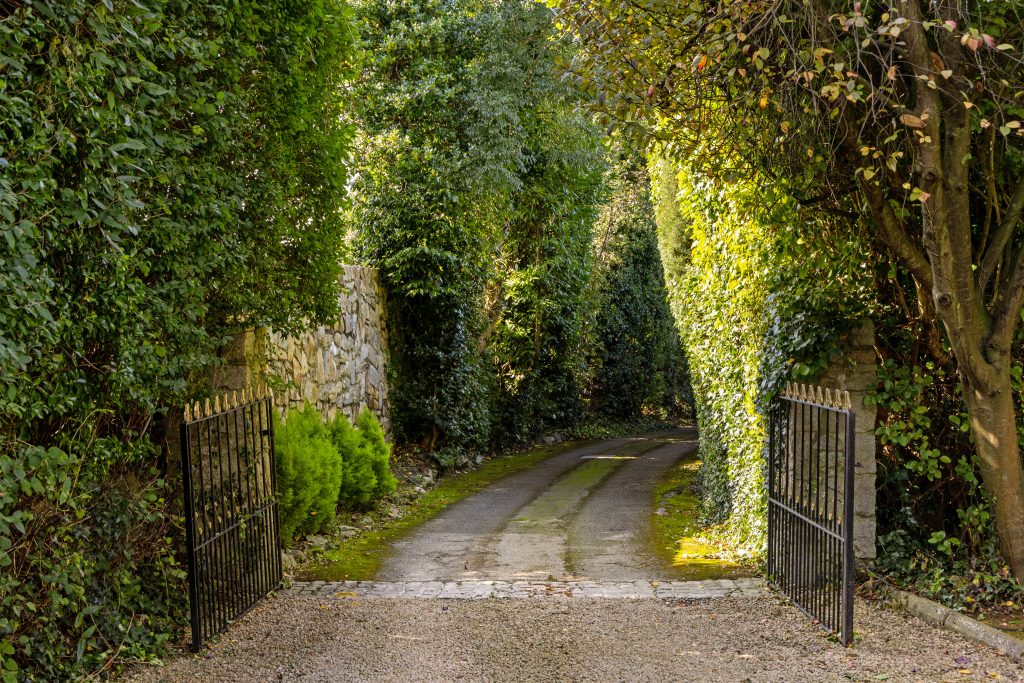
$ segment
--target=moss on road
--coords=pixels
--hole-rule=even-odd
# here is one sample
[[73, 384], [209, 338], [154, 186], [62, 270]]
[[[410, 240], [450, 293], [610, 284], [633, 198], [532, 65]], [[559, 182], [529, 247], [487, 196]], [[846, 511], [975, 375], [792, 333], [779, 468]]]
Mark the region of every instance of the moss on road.
[[756, 572], [753, 567], [733, 561], [724, 550], [700, 537], [699, 514], [699, 498], [695, 486], [695, 479], [700, 466], [696, 452], [691, 452], [678, 462], [654, 491], [655, 512], [652, 527], [652, 539], [657, 553], [670, 565], [675, 578], [683, 580], [729, 579], [755, 576]]
[[347, 539], [338, 539], [313, 562], [297, 571], [296, 579], [307, 581], [369, 580], [374, 577], [391, 543], [437, 515], [445, 509], [508, 476], [525, 470], [552, 456], [583, 445], [588, 442], [567, 442], [532, 449], [526, 452], [500, 456], [486, 461], [477, 469], [441, 479], [439, 483], [409, 505], [401, 518], [384, 521], [382, 526]]

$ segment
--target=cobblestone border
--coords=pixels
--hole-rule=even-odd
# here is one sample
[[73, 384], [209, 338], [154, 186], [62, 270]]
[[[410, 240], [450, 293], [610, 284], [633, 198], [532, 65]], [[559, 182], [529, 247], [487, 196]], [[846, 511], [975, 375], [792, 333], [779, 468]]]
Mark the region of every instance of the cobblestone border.
[[758, 595], [766, 589], [762, 579], [717, 580], [680, 582], [637, 581], [631, 582], [563, 581], [491, 581], [487, 580], [384, 582], [358, 581], [327, 582], [319, 581], [294, 583], [284, 593], [294, 597], [351, 599], [356, 598], [462, 599], [595, 598], [642, 599], [701, 599]]
[[896, 602], [905, 611], [937, 627], [957, 633], [970, 640], [991, 647], [1019, 660], [1024, 659], [1024, 640], [1019, 639], [931, 600], [903, 591], [896, 591]]

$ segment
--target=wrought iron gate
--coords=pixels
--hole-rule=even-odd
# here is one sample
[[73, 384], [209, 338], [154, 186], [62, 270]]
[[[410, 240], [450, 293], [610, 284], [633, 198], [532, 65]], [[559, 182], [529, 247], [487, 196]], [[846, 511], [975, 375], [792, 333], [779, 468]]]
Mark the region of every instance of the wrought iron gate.
[[188, 406], [180, 429], [190, 609], [193, 649], [198, 650], [204, 641], [220, 632], [281, 584], [282, 574], [277, 507], [271, 398], [268, 392], [247, 391], [217, 398], [212, 404]]
[[853, 541], [854, 469], [855, 417], [848, 392], [827, 390], [820, 387], [788, 384], [770, 411], [768, 491], [768, 578], [775, 587], [784, 593], [802, 610], [829, 630], [838, 633], [842, 643], [849, 646], [853, 637], [854, 556]]

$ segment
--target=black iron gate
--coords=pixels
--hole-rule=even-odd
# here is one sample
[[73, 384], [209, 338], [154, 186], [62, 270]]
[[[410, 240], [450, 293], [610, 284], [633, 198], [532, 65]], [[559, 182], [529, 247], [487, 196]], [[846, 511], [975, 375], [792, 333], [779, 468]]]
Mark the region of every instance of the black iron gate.
[[192, 638], [192, 647], [197, 650], [205, 640], [219, 633], [281, 584], [282, 575], [277, 508], [271, 397], [268, 392], [247, 390], [240, 395], [235, 393], [205, 404], [186, 407], [184, 420], [180, 429]]
[[830, 631], [837, 632], [844, 645], [850, 645], [853, 637], [854, 554], [853, 533], [855, 417], [848, 392], [827, 390], [820, 387], [788, 384], [771, 410], [769, 444], [768, 502], [768, 578], [800, 608]]

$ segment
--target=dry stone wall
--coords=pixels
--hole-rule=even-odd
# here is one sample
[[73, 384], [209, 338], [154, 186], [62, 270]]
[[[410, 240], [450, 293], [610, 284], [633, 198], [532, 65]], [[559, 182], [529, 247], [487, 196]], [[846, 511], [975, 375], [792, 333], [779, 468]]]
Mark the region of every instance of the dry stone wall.
[[386, 376], [387, 346], [385, 327], [385, 298], [377, 270], [357, 266], [343, 266], [340, 280], [339, 321], [332, 326], [321, 326], [296, 337], [287, 337], [268, 330], [253, 330], [238, 336], [226, 354], [226, 363], [212, 377], [214, 389], [234, 390], [257, 384], [268, 378], [275, 387], [275, 402], [279, 409], [295, 408], [307, 403], [314, 406], [328, 419], [340, 412], [353, 420], [365, 405], [377, 416], [386, 432], [390, 433], [390, 409]]

